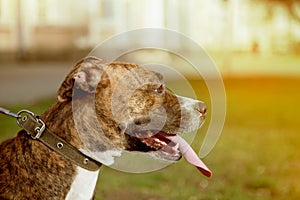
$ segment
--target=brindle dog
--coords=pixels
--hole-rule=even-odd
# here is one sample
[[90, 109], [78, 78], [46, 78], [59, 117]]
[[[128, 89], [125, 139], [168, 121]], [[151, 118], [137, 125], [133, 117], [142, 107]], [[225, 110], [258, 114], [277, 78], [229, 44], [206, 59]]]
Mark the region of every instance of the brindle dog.
[[[44, 113], [39, 118], [45, 122], [47, 128], [86, 155], [103, 164], [110, 165], [114, 163], [114, 157], [121, 155], [122, 151], [136, 151], [150, 154], [156, 158], [173, 161], [179, 160], [183, 156], [192, 164], [198, 167], [204, 175], [211, 176], [210, 172], [206, 167], [195, 155], [187, 144], [175, 134], [182, 133], [187, 133], [198, 129], [204, 120], [206, 113], [206, 106], [202, 102], [178, 96], [166, 90], [162, 75], [134, 64], [114, 62], [106, 63], [102, 60], [95, 57], [87, 57], [76, 64], [64, 81], [58, 91], [57, 101]], [[0, 146], [0, 199], [91, 199], [94, 195], [94, 191], [99, 171], [92, 172], [75, 165], [72, 161], [52, 150], [39, 141], [28, 136], [22, 129], [15, 138], [4, 141]]]

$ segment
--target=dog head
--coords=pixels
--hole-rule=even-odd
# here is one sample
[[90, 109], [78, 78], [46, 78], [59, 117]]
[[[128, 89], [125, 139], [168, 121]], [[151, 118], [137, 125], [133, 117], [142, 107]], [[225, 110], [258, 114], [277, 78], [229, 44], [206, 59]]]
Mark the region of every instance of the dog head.
[[114, 161], [114, 156], [120, 156], [121, 151], [137, 151], [152, 155], [160, 159], [174, 161], [178, 160], [183, 156], [191, 163], [198, 167], [204, 173], [211, 173], [195, 155], [188, 144], [176, 134], [183, 133], [188, 133], [198, 129], [204, 121], [206, 114], [206, 107], [205, 103], [195, 100], [175, 95], [166, 88], [162, 75], [158, 73], [134, 64], [116, 62], [110, 63], [106, 63], [102, 60], [95, 57], [87, 57], [76, 64], [74, 68], [66, 78], [58, 92], [58, 100], [61, 102], [72, 102], [73, 116], [75, 122], [77, 133], [82, 142], [81, 151], [102, 163], [110, 166]]

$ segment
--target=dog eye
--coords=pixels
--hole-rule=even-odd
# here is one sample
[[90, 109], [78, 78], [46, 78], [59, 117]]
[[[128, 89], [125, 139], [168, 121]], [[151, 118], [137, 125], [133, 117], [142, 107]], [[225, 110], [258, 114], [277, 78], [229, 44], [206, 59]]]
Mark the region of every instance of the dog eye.
[[160, 85], [160, 86], [154, 89], [153, 91], [158, 94], [163, 94], [165, 90], [165, 89], [164, 85]]

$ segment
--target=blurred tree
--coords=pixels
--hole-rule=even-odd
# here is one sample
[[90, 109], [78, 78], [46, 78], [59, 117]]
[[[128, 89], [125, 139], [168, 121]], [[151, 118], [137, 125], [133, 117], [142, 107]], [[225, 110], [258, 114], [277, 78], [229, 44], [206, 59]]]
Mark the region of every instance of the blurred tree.
[[285, 7], [288, 11], [291, 17], [298, 21], [299, 23], [300, 21], [300, 0], [263, 0], [267, 3], [272, 3], [270, 4], [275, 3], [280, 4]]

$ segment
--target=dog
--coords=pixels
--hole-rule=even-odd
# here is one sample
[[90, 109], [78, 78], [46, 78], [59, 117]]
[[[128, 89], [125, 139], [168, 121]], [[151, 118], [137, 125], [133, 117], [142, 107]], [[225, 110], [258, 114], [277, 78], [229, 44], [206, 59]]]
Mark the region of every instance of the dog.
[[[182, 133], [187, 133], [198, 129], [204, 121], [207, 111], [205, 103], [176, 95], [166, 89], [162, 75], [158, 73], [134, 64], [117, 62], [107, 63], [103, 60], [95, 57], [86, 57], [77, 63], [66, 77], [58, 91], [56, 102], [37, 119], [44, 123], [47, 130], [93, 161], [99, 164], [112, 165], [116, 157], [121, 156], [122, 152], [127, 151], [141, 152], [155, 158], [170, 161], [178, 161], [183, 155], [189, 163], [196, 166], [205, 176], [211, 176], [211, 172], [201, 161], [192, 150], [190, 146], [177, 134]], [[39, 140], [28, 136], [28, 131], [22, 129], [15, 138], [9, 139], [1, 143], [0, 148], [0, 199], [93, 199], [99, 170], [89, 170], [77, 165], [74, 161], [52, 149]], [[63, 144], [58, 143], [58, 148], [62, 148]]]

